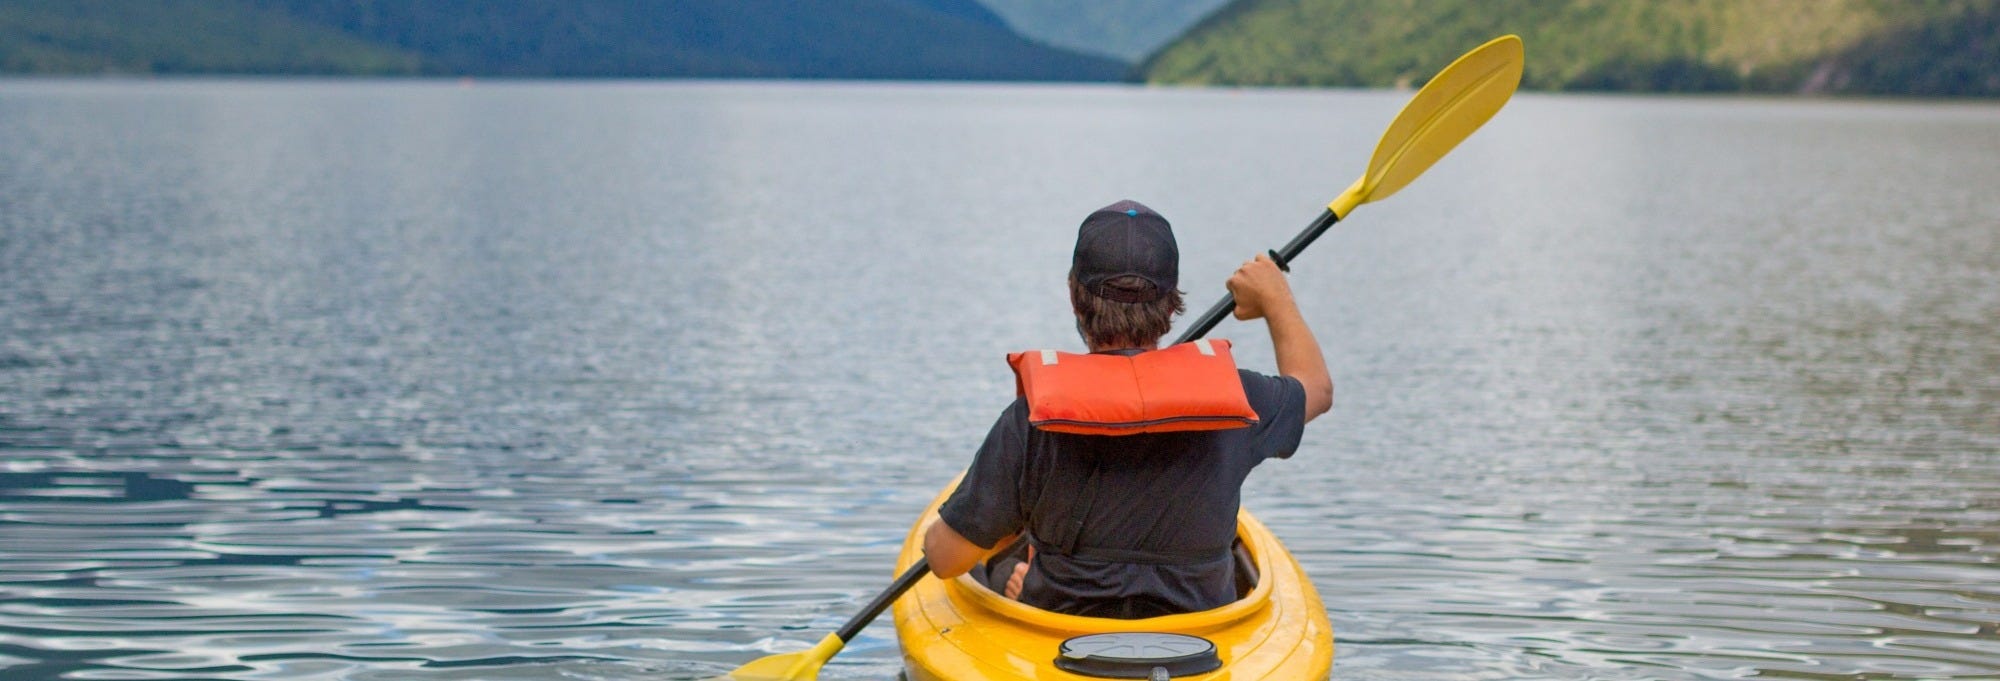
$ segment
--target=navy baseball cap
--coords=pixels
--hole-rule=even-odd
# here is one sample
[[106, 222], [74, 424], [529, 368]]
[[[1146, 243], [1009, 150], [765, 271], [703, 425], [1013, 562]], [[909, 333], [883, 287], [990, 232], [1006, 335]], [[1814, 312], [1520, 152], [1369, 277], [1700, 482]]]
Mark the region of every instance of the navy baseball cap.
[[[1178, 288], [1178, 249], [1168, 221], [1148, 207], [1135, 201], [1122, 200], [1091, 213], [1080, 226], [1073, 256], [1072, 275], [1087, 292], [1100, 297], [1127, 303], [1151, 302]], [[1108, 285], [1109, 280], [1127, 275], [1139, 277], [1147, 284], [1136, 289]]]

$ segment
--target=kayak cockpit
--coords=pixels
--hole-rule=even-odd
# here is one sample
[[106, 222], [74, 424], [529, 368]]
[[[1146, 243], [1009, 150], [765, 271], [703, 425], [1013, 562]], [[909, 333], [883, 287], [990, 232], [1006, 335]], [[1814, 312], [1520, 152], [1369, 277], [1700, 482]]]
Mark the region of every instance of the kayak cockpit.
[[[1243, 598], [1210, 610], [1138, 619], [1087, 617], [1050, 612], [1009, 599], [988, 586], [980, 569], [948, 580], [925, 576], [891, 607], [909, 681], [1031, 680], [1040, 681], [1090, 681], [1095, 678], [1064, 667], [1064, 644], [1089, 635], [1146, 632], [1187, 636], [1208, 642], [1221, 666], [1205, 673], [1136, 660], [1123, 674], [1133, 674], [1140, 664], [1146, 667], [1136, 678], [1150, 678], [1158, 666], [1171, 678], [1231, 681], [1325, 679], [1332, 666], [1333, 634], [1323, 606], [1306, 575], [1282, 544], [1248, 511], [1238, 511], [1237, 530], [1245, 561], [1256, 574]], [[899, 573], [923, 558], [923, 536], [937, 518], [936, 509], [953, 487], [948, 485], [912, 527], [897, 562]]]
[[[1139, 619], [1118, 619], [1069, 615], [1041, 609], [1009, 598], [996, 591], [982, 578], [984, 566], [948, 581], [945, 586], [955, 598], [1004, 618], [1057, 631], [1094, 632], [1137, 632], [1182, 631], [1220, 626], [1251, 616], [1269, 599], [1270, 587], [1260, 577], [1271, 573], [1267, 552], [1261, 551], [1247, 538], [1246, 516], [1238, 516], [1239, 573], [1245, 566], [1254, 577], [1239, 584], [1240, 597], [1234, 602], [1209, 610]], [[937, 517], [933, 513], [928, 520], [919, 524], [925, 530]]]

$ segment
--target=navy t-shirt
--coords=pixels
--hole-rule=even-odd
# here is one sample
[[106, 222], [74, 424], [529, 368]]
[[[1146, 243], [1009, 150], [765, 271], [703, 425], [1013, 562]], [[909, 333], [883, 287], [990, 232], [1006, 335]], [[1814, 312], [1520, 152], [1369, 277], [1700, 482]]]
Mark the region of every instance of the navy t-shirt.
[[[1076, 615], [1135, 618], [1210, 609], [1235, 601], [1234, 563], [1226, 550], [1233, 544], [1243, 480], [1265, 458], [1288, 458], [1299, 445], [1304, 423], [1305, 394], [1298, 380], [1239, 369], [1244, 391], [1260, 422], [1250, 427], [1227, 430], [1100, 436], [1053, 433], [1030, 427], [1025, 400], [1017, 399], [994, 424], [960, 484], [939, 510], [942, 521], [975, 544], [988, 548], [1025, 528], [1043, 545], [1027, 575], [1020, 601], [1044, 609]], [[1141, 562], [1089, 558], [1104, 553], [1176, 554], [1174, 560]], [[1078, 557], [1048, 550], [1048, 543], [1067, 539], [1074, 531]], [[1095, 468], [1095, 494], [1084, 494]], [[1081, 527], [1063, 525], [1081, 516]]]

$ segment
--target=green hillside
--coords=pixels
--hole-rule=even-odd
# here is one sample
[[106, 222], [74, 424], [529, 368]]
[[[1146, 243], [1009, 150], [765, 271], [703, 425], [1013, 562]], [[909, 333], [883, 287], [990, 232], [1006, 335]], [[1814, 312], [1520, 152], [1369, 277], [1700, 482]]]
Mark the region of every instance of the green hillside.
[[70, 73], [412, 74], [551, 77], [742, 77], [1020, 80], [1116, 80], [1130, 73], [1126, 62], [1047, 47], [1015, 34], [998, 15], [974, 0], [642, 0], [0, 0], [0, 73]]
[[1140, 67], [1145, 80], [1157, 83], [1345, 86], [1414, 85], [1465, 50], [1495, 36], [1515, 32], [1526, 42], [1529, 58], [1523, 86], [1548, 90], [1720, 91], [2000, 96], [2000, 0], [1358, 0], [1238, 0], [1154, 55]]
[[338, 30], [312, 25], [280, 12], [262, 11], [238, 3], [207, 0], [0, 0], [0, 73], [189, 73], [406, 74], [418, 72], [422, 59], [414, 53], [347, 35]]

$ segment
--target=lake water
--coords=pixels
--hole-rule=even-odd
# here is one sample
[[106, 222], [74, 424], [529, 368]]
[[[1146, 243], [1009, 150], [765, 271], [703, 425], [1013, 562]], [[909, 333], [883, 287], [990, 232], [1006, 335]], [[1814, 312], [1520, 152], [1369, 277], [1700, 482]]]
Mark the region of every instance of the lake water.
[[[1354, 178], [1406, 93], [985, 85], [280, 81], [0, 81], [0, 679], [694, 679], [819, 639], [887, 584], [899, 541], [921, 507], [960, 469], [1013, 389], [1002, 354], [1032, 347], [1078, 349], [1061, 284], [1076, 223], [1093, 208], [1129, 196], [1175, 221], [1191, 308], [1204, 309], [1239, 261], [1288, 239]], [[1404, 193], [1358, 210], [1297, 262], [1293, 282], [1339, 384], [1336, 411], [1309, 427], [1299, 455], [1253, 474], [1245, 501], [1295, 552], [1323, 595], [1338, 634], [1338, 679], [1990, 679], [2000, 675], [2000, 104], [1962, 104], [1525, 95]], [[825, 678], [889, 680], [901, 668], [886, 618], [837, 656]], [[1260, 325], [1221, 325], [1250, 367], [1272, 366]]]

